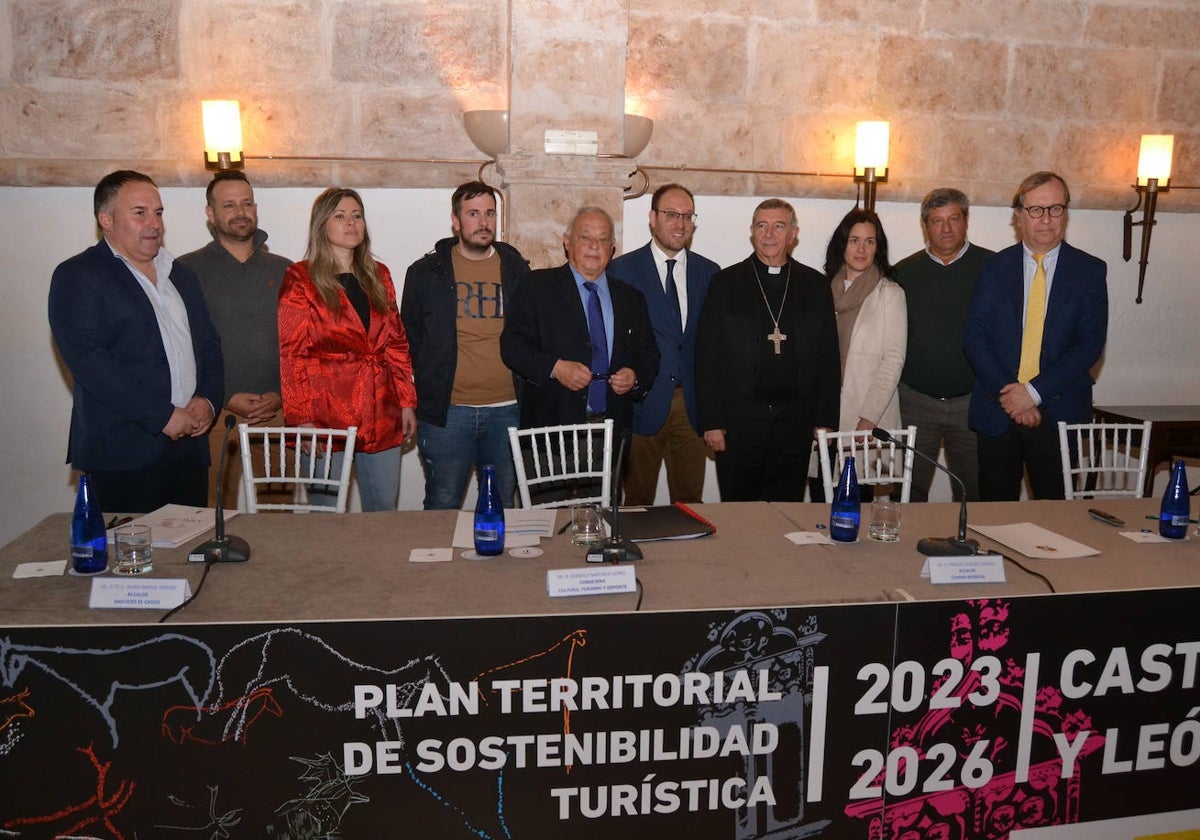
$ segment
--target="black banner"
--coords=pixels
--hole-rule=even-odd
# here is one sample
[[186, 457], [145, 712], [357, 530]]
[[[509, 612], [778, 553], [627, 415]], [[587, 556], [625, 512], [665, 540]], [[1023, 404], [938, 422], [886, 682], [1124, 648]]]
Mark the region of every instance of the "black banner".
[[883, 840], [958, 840], [1008, 837], [1013, 830], [1197, 808], [1200, 798], [1200, 589], [1029, 598], [668, 613], [259, 625], [12, 628], [0, 632], [0, 837], [281, 838], [811, 837]]

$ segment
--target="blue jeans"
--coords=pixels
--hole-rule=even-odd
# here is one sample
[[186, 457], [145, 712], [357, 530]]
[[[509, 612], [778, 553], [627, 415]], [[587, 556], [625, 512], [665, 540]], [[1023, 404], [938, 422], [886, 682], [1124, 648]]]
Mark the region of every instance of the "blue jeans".
[[507, 429], [519, 426], [519, 409], [516, 403], [509, 405], [485, 407], [449, 406], [444, 428], [423, 421], [418, 427], [418, 446], [426, 477], [424, 509], [457, 509], [461, 507], [472, 468], [479, 472], [484, 465], [494, 464], [498, 490], [505, 506], [511, 506], [515, 490], [515, 475]]
[[[397, 509], [399, 489], [402, 448], [398, 446], [375, 453], [354, 452], [354, 472], [357, 480], [363, 512], [382, 511], [393, 511]], [[324, 492], [314, 488], [309, 492], [310, 502], [315, 505], [333, 506], [336, 502], [336, 485], [327, 485], [331, 492]], [[339, 451], [332, 454], [330, 476], [340, 475], [344, 452]], [[307, 465], [307, 456], [303, 456], [303, 461]], [[318, 463], [318, 472], [323, 465]]]

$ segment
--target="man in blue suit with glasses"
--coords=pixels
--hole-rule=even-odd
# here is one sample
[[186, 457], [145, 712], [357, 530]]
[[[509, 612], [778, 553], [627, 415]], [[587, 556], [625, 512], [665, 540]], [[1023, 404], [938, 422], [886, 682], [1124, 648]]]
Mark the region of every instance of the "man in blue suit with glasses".
[[975, 376], [967, 420], [977, 434], [980, 496], [985, 501], [1018, 501], [1023, 475], [1027, 471], [1033, 499], [1063, 499], [1064, 487], [1056, 423], [1090, 422], [1092, 415], [1093, 369], [1106, 344], [1108, 305], [1105, 262], [1064, 242], [1070, 197], [1066, 181], [1054, 172], [1040, 171], [1028, 176], [1017, 189], [1012, 205], [1020, 242], [991, 256], [983, 265], [974, 290], [964, 335], [964, 352]]
[[695, 337], [700, 314], [711, 279], [720, 266], [689, 249], [697, 220], [693, 195], [686, 187], [670, 182], [654, 192], [649, 213], [650, 243], [613, 261], [609, 272], [643, 292], [661, 356], [658, 374], [644, 400], [634, 407], [632, 438], [624, 484], [626, 505], [653, 505], [660, 471], [665, 460], [670, 502], [702, 502], [708, 451], [699, 430], [696, 409], [694, 365]]

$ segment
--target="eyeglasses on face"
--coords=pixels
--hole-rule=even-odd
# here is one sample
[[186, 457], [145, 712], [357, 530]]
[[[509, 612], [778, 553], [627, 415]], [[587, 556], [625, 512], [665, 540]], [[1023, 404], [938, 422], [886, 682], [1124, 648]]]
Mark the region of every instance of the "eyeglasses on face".
[[1037, 219], [1042, 217], [1045, 212], [1052, 218], [1058, 218], [1063, 216], [1067, 209], [1067, 204], [1054, 204], [1046, 206], [1023, 206], [1022, 209], [1028, 214], [1030, 218]]
[[656, 209], [652, 211], [666, 217], [667, 221], [672, 222], [681, 220], [686, 223], [695, 223], [698, 219], [698, 215], [694, 213], [681, 213], [670, 210], [660, 210]]

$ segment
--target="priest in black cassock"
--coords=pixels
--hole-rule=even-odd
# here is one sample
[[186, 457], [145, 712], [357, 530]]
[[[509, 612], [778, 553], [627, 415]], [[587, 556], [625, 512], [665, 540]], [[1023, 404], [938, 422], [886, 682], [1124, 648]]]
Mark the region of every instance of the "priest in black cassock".
[[706, 444], [715, 452], [718, 483], [723, 501], [803, 501], [812, 442], [817, 428], [837, 429], [839, 416], [840, 364], [836, 323], [829, 283], [819, 272], [789, 257], [797, 241], [798, 225], [795, 209], [784, 200], [768, 198], [755, 209], [751, 229], [753, 256], [714, 275], [699, 321], [695, 358], [697, 409]]

